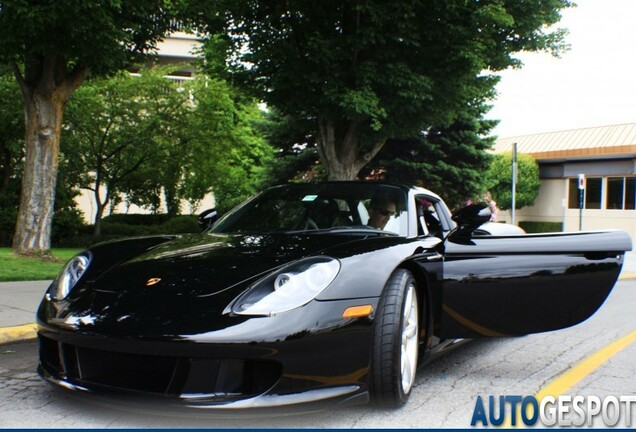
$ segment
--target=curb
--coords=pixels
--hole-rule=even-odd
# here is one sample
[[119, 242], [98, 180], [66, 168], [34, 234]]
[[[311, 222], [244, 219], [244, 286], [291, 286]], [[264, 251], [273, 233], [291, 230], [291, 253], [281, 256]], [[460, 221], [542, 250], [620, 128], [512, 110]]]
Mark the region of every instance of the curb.
[[622, 274], [619, 276], [619, 280], [632, 279], [636, 279], [636, 273], [625, 273], [627, 274]]
[[37, 336], [36, 329], [37, 331], [37, 324], [33, 323], [26, 324], [17, 326], [7, 327], [0, 328], [0, 344], [10, 343], [35, 339]]

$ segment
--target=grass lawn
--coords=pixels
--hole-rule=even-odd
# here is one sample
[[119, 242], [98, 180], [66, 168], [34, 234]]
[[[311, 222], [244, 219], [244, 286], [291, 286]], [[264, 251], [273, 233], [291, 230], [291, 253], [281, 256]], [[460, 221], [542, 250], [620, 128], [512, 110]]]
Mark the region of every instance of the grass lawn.
[[20, 257], [14, 254], [10, 248], [0, 248], [0, 282], [7, 281], [38, 280], [43, 280], [54, 279], [66, 262], [76, 254], [82, 249], [52, 249], [52, 253], [55, 259], [54, 261]]

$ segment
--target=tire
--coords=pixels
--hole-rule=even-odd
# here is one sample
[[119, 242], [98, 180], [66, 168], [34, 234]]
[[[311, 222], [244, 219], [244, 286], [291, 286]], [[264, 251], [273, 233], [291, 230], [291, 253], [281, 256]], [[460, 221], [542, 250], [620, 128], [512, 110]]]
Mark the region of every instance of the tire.
[[371, 370], [371, 398], [377, 404], [385, 407], [396, 408], [402, 406], [407, 402], [414, 384], [419, 346], [419, 319], [418, 298], [415, 279], [411, 273], [404, 269], [397, 269], [390, 277], [379, 303], [374, 325], [374, 340]]

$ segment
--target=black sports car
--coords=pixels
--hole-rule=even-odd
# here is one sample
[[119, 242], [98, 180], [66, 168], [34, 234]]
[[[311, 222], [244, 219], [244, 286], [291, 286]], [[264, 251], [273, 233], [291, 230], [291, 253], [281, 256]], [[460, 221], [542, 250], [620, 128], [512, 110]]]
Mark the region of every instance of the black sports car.
[[438, 195], [421, 188], [384, 184], [343, 182], [287, 185], [268, 189], [225, 215], [206, 231], [195, 235], [138, 238], [99, 244], [73, 257], [50, 287], [37, 311], [40, 352], [39, 374], [49, 381], [69, 389], [95, 392], [126, 391], [167, 397], [184, 405], [218, 409], [271, 407], [309, 403], [347, 404], [373, 401], [390, 406], [405, 404], [414, 383], [417, 363], [452, 346], [458, 339], [523, 335], [569, 327], [590, 317], [608, 296], [621, 270], [624, 252], [632, 248], [630, 236], [622, 231], [500, 236], [474, 234], [489, 217], [488, 210], [474, 204], [452, 215]]

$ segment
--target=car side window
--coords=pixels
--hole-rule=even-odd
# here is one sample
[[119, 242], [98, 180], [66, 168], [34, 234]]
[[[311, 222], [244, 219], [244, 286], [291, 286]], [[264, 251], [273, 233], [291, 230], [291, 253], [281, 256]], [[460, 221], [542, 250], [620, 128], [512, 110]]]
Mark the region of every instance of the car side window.
[[428, 235], [441, 237], [443, 229], [441, 221], [436, 209], [434, 200], [429, 197], [423, 196], [416, 196], [417, 226], [418, 224], [418, 235], [423, 236]]

